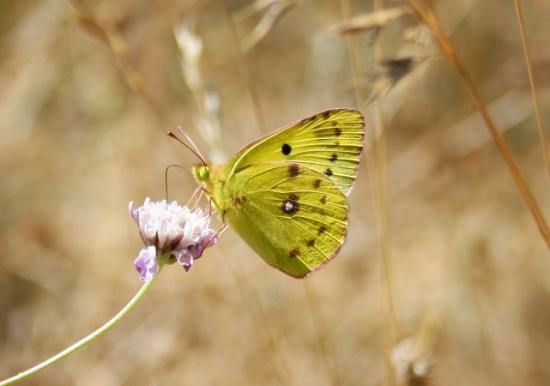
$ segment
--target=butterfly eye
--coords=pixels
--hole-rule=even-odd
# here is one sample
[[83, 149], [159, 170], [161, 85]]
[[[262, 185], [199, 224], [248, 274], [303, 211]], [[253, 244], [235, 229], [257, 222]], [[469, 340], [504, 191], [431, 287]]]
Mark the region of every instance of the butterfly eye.
[[196, 166], [194, 169], [196, 176], [196, 178], [200, 181], [206, 181], [209, 179], [210, 171], [208, 167], [203, 165], [199, 165], [201, 166]]

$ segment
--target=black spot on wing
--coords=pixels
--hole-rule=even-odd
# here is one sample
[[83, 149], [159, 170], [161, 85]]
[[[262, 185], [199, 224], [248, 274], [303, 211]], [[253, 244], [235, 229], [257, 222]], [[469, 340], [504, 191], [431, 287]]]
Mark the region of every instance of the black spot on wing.
[[331, 156], [330, 160], [331, 162], [335, 162], [338, 158], [338, 155], [335, 153], [334, 152]]
[[292, 148], [289, 144], [286, 143], [282, 145], [281, 150], [282, 154], [287, 155], [291, 154]]
[[291, 177], [295, 177], [299, 174], [300, 168], [298, 164], [291, 164], [289, 167], [289, 176]]
[[295, 214], [299, 209], [298, 201], [297, 203], [298, 198], [296, 195], [292, 194], [290, 195], [289, 195], [288, 199], [284, 200], [282, 204], [281, 209], [283, 213], [291, 215]]
[[295, 258], [300, 255], [300, 252], [298, 248], [294, 248], [294, 249], [290, 251], [289, 256], [289, 257], [294, 258]]
[[313, 187], [317, 189], [318, 188], [320, 187], [321, 181], [320, 179], [316, 179], [313, 184]]
[[323, 173], [328, 176], [329, 176], [329, 177], [333, 175], [333, 170], [332, 172], [331, 168], [327, 168], [325, 172]]

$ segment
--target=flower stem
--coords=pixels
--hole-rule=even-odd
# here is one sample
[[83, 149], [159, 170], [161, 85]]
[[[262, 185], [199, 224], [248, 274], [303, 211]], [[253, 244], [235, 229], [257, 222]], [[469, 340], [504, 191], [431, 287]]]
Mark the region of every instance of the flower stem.
[[141, 299], [151, 286], [160, 272], [160, 268], [159, 271], [151, 281], [144, 283], [137, 293], [132, 298], [114, 317], [97, 329], [88, 335], [62, 351], [42, 362], [16, 375], [2, 381], [0, 381], [0, 386], [10, 385], [22, 380], [42, 370], [59, 361], [92, 341], [107, 331], [125, 316]]

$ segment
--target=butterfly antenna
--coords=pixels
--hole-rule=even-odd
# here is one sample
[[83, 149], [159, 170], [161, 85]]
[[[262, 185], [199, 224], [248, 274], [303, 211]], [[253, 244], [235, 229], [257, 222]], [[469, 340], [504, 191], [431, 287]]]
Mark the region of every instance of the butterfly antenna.
[[189, 140], [193, 145], [193, 147], [190, 146], [178, 137], [171, 131], [167, 131], [167, 135], [176, 140], [193, 153], [200, 160], [203, 165], [206, 165], [206, 160], [198, 150], [194, 144], [186, 134], [179, 128], [178, 128], [185, 136], [187, 140]]
[[170, 169], [175, 167], [176, 168], [185, 169], [185, 168], [179, 165], [175, 164], [171, 164], [165, 168], [165, 173], [164, 171], [165, 179], [164, 177], [165, 183], [165, 199], [168, 204], [168, 173]]
[[206, 165], [205, 157], [202, 154], [199, 149], [189, 135], [180, 127], [177, 128], [177, 129], [186, 139], [192, 146], [194, 148], [195, 152], [203, 162], [204, 165]]

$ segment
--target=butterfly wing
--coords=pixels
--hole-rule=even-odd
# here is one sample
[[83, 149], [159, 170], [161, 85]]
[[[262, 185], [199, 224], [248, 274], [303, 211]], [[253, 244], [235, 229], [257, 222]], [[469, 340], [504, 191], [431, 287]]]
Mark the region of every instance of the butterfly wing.
[[270, 265], [293, 277], [303, 277], [320, 267], [334, 257], [346, 238], [348, 206], [346, 197], [330, 178], [314, 170], [294, 163], [278, 162], [252, 165], [237, 172], [224, 185], [223, 213], [224, 217], [248, 244]]
[[228, 179], [241, 170], [247, 167], [265, 162], [282, 161], [290, 161], [294, 162], [323, 174], [333, 181], [342, 192], [348, 194], [356, 177], [358, 165], [363, 146], [364, 130], [364, 119], [359, 111], [348, 109], [332, 109], [313, 115], [283, 129], [259, 139], [239, 151], [227, 164], [224, 172]]

